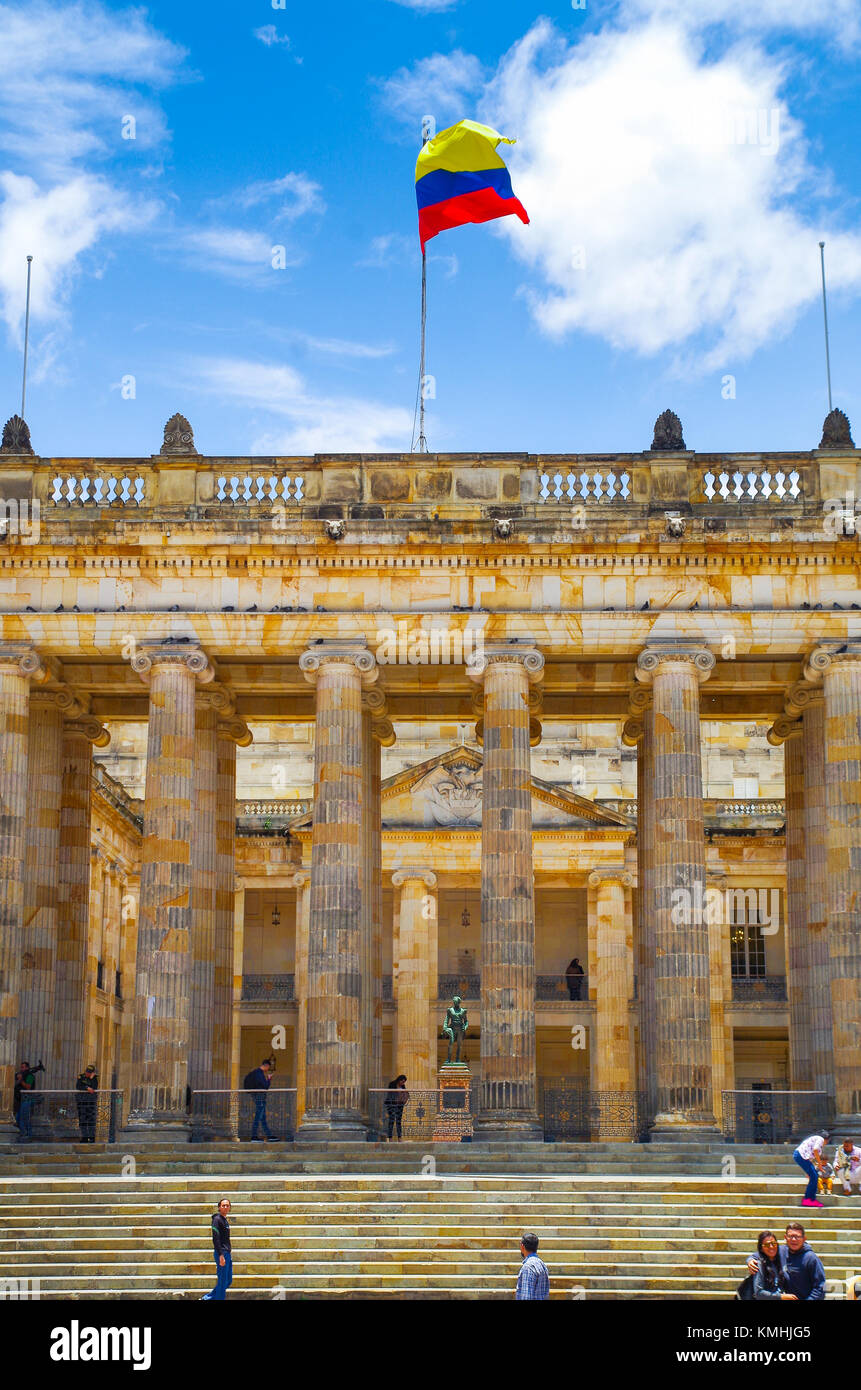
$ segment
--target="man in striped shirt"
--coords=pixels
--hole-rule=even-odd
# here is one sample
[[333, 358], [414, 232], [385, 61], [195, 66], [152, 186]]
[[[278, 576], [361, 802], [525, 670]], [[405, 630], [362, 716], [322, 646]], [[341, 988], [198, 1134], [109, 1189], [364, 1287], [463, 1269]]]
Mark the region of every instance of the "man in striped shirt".
[[549, 1280], [547, 1268], [537, 1254], [539, 1242], [538, 1237], [532, 1232], [525, 1232], [521, 1239], [520, 1250], [523, 1261], [517, 1280], [516, 1300], [547, 1300], [549, 1296]]

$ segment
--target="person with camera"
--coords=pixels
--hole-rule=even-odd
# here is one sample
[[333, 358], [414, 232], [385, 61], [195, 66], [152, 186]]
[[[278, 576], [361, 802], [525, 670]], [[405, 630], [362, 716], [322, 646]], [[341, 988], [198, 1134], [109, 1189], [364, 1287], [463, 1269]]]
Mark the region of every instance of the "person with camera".
[[45, 1070], [41, 1060], [34, 1068], [27, 1062], [22, 1062], [15, 1077], [14, 1089], [18, 1099], [18, 1108], [16, 1119], [19, 1131], [19, 1142], [30, 1142], [32, 1138], [32, 1110], [35, 1103], [36, 1074]]

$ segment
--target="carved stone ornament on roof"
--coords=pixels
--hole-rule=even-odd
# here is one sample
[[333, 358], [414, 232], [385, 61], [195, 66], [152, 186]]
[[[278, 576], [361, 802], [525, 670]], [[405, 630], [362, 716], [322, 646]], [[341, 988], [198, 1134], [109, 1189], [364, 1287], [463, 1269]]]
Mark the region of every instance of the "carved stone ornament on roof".
[[846, 448], [854, 448], [849, 420], [847, 416], [842, 410], [835, 408], [824, 419], [822, 437], [819, 445], [819, 449]]
[[686, 449], [680, 417], [672, 411], [668, 409], [660, 414], [655, 422], [653, 442], [650, 448], [654, 451], [682, 451]]
[[0, 442], [0, 454], [33, 455], [34, 451], [31, 444], [29, 428], [23, 418], [16, 414], [6, 421], [2, 433], [2, 442]]
[[188, 420], [183, 415], [176, 413], [167, 421], [164, 431], [164, 437], [161, 451], [161, 455], [197, 455], [192, 429]]

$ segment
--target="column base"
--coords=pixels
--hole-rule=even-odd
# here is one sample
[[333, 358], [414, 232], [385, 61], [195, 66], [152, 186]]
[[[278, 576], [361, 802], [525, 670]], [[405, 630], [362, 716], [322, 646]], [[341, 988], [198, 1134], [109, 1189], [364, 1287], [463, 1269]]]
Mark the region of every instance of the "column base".
[[[838, 1115], [827, 1124], [836, 1143], [840, 1143], [846, 1138], [856, 1136], [861, 1130], [861, 1115], [856, 1114], [852, 1115]], [[813, 1132], [808, 1128], [808, 1133]]]
[[543, 1143], [544, 1136], [543, 1127], [535, 1111], [511, 1111], [509, 1112], [483, 1112], [475, 1118], [473, 1128], [474, 1143]]
[[297, 1146], [325, 1143], [363, 1143], [367, 1141], [369, 1132], [358, 1111], [333, 1111], [329, 1112], [307, 1111], [296, 1131], [294, 1142]]
[[658, 1114], [649, 1134], [650, 1142], [660, 1144], [698, 1145], [721, 1142], [723, 1138], [722, 1132], [715, 1122], [679, 1119], [673, 1116]]
[[191, 1127], [188, 1119], [180, 1120], [172, 1117], [163, 1121], [151, 1115], [139, 1117], [130, 1116], [125, 1126], [118, 1130], [117, 1141], [124, 1140], [130, 1144], [149, 1146], [191, 1143]]

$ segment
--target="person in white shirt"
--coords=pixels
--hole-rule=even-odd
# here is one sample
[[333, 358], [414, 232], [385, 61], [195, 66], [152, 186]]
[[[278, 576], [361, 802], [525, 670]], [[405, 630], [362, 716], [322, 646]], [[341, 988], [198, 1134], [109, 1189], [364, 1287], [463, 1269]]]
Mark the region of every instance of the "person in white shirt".
[[850, 1195], [852, 1184], [861, 1191], [861, 1148], [854, 1145], [852, 1139], [846, 1139], [835, 1151], [834, 1166], [834, 1177], [840, 1180], [845, 1195]]
[[823, 1205], [816, 1197], [820, 1170], [824, 1163], [824, 1150], [830, 1135], [825, 1129], [821, 1133], [810, 1135], [798, 1146], [793, 1155], [794, 1160], [808, 1176], [807, 1188], [801, 1203], [805, 1206], [819, 1207]]

